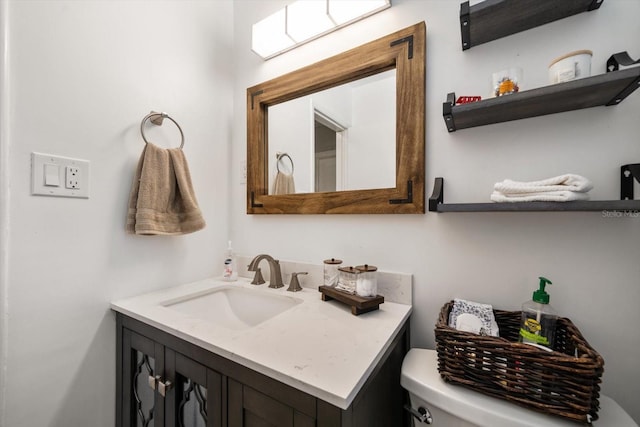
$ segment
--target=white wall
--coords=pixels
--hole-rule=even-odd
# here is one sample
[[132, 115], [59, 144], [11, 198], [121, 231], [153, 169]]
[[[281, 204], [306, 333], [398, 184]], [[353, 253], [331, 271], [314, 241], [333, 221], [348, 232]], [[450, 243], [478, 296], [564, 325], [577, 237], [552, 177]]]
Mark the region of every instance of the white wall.
[[[2, 139], [2, 256], [0, 382], [0, 427], [54, 426], [58, 427], [113, 426], [115, 411], [115, 321], [108, 304], [112, 300], [219, 274], [228, 234], [228, 162], [231, 138], [233, 8], [231, 1], [2, 1], [9, 45], [1, 97]], [[127, 200], [135, 166], [144, 145], [139, 133], [140, 120], [151, 110], [166, 111], [182, 125], [186, 138], [184, 150], [190, 166], [195, 191], [208, 227], [192, 235], [169, 237], [143, 237], [124, 234]], [[30, 196], [30, 153], [34, 151], [81, 158], [92, 162], [89, 200]], [[168, 120], [161, 128], [150, 131], [151, 140], [163, 146], [177, 146], [177, 131]]]
[[[640, 393], [640, 371], [636, 366], [640, 353], [640, 309], [640, 266], [637, 246], [640, 239], [640, 217], [606, 218], [600, 212], [492, 213], [324, 216], [245, 215], [245, 189], [235, 171], [231, 176], [232, 213], [231, 222], [232, 237], [239, 251], [249, 255], [266, 252], [282, 259], [315, 262], [334, 256], [352, 265], [367, 262], [385, 270], [408, 272], [414, 275], [414, 313], [412, 317], [412, 345], [434, 348], [433, 328], [442, 303], [456, 296], [490, 303], [501, 309], [516, 309], [531, 296], [541, 274], [551, 279], [552, 304], [565, 316], [570, 317], [606, 361], [603, 392], [614, 398], [640, 423], [637, 397]], [[245, 159], [246, 122], [245, 105], [246, 88], [424, 20], [427, 26], [426, 163], [427, 197], [437, 176], [445, 177], [446, 202], [487, 202], [494, 183], [505, 178], [532, 180], [574, 171], [595, 181], [592, 199], [616, 199], [619, 194], [619, 166], [640, 161], [639, 92], [633, 94], [619, 106], [583, 110], [448, 133], [443, 123], [441, 106], [449, 91], [459, 95], [488, 95], [491, 73], [512, 65], [524, 67], [525, 89], [547, 84], [547, 65], [557, 56], [576, 49], [593, 49], [593, 74], [604, 73], [606, 60], [612, 53], [628, 50], [632, 57], [640, 57], [639, 1], [635, 0], [607, 0], [597, 12], [584, 13], [464, 51], [460, 49], [459, 2], [446, 0], [394, 0], [392, 8], [265, 62], [250, 51], [250, 25], [287, 4], [285, 0], [261, 1], [235, 0], [235, 28], [236, 54], [232, 167]]]

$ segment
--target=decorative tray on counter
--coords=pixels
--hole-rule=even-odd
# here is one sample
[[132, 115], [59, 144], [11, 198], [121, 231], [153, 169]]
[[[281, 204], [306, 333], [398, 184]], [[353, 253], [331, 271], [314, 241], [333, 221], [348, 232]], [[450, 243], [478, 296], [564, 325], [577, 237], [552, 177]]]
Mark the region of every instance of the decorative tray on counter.
[[372, 297], [363, 297], [346, 293], [336, 289], [337, 288], [321, 285], [318, 289], [322, 294], [322, 301], [329, 301], [334, 299], [351, 307], [351, 313], [356, 316], [361, 314], [379, 309], [380, 304], [384, 303], [384, 297], [379, 295]]

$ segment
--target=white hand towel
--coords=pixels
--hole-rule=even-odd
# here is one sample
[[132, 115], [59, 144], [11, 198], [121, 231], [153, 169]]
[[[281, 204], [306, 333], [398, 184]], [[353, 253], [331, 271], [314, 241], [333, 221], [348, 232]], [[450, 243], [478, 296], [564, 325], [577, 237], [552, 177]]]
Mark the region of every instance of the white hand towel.
[[566, 174], [554, 177], [537, 181], [523, 182], [506, 179], [493, 185], [495, 190], [503, 194], [542, 193], [560, 191], [569, 191], [583, 193], [587, 192], [593, 188], [592, 183], [586, 178], [582, 176], [574, 174]]
[[536, 201], [557, 202], [561, 202], [583, 200], [588, 200], [589, 196], [587, 193], [570, 191], [553, 191], [530, 193], [509, 194], [505, 194], [495, 190], [491, 195], [491, 200], [495, 202], [525, 202]]
[[482, 335], [499, 336], [499, 329], [494, 316], [493, 309], [491, 305], [455, 298], [452, 308], [449, 314], [449, 326], [453, 328]]

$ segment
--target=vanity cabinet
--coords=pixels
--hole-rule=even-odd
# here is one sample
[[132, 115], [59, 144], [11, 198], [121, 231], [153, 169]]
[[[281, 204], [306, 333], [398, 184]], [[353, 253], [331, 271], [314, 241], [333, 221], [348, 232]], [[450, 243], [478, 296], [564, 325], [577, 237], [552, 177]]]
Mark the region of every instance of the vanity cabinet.
[[222, 375], [167, 347], [129, 329], [123, 328], [119, 342], [122, 346], [119, 359], [121, 364], [118, 369], [122, 371], [118, 376], [121, 381], [118, 396], [119, 409], [117, 426], [130, 427], [139, 426], [222, 427]]
[[304, 392], [157, 328], [118, 312], [116, 316], [117, 330], [116, 427], [123, 427], [222, 427], [367, 427], [410, 426], [409, 416], [402, 408], [409, 398], [400, 385], [400, 372], [402, 361], [409, 348], [408, 320], [403, 325], [349, 407], [344, 409]]

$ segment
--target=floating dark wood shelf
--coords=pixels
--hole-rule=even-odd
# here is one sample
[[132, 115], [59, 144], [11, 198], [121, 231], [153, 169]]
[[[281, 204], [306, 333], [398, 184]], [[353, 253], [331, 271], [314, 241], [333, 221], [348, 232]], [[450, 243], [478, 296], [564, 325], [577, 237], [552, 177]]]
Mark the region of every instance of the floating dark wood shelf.
[[474, 46], [494, 40], [577, 14], [597, 9], [601, 6], [604, 0], [520, 0], [516, 1], [510, 0], [486, 0], [470, 7], [468, 0], [460, 5], [460, 20], [462, 44], [462, 49], [466, 50]]
[[593, 201], [549, 202], [529, 202], [507, 203], [460, 203], [448, 204], [443, 202], [444, 183], [444, 179], [438, 176], [435, 180], [433, 192], [429, 200], [428, 211], [433, 212], [529, 212], [554, 211], [615, 211], [620, 213], [620, 215], [629, 215], [640, 216], [640, 200], [615, 200]]
[[465, 104], [455, 105], [455, 93], [448, 93], [447, 102], [443, 103], [443, 117], [449, 133], [462, 129], [574, 110], [599, 106], [617, 105], [640, 86], [640, 67], [633, 67], [590, 77], [551, 85], [503, 96]]

